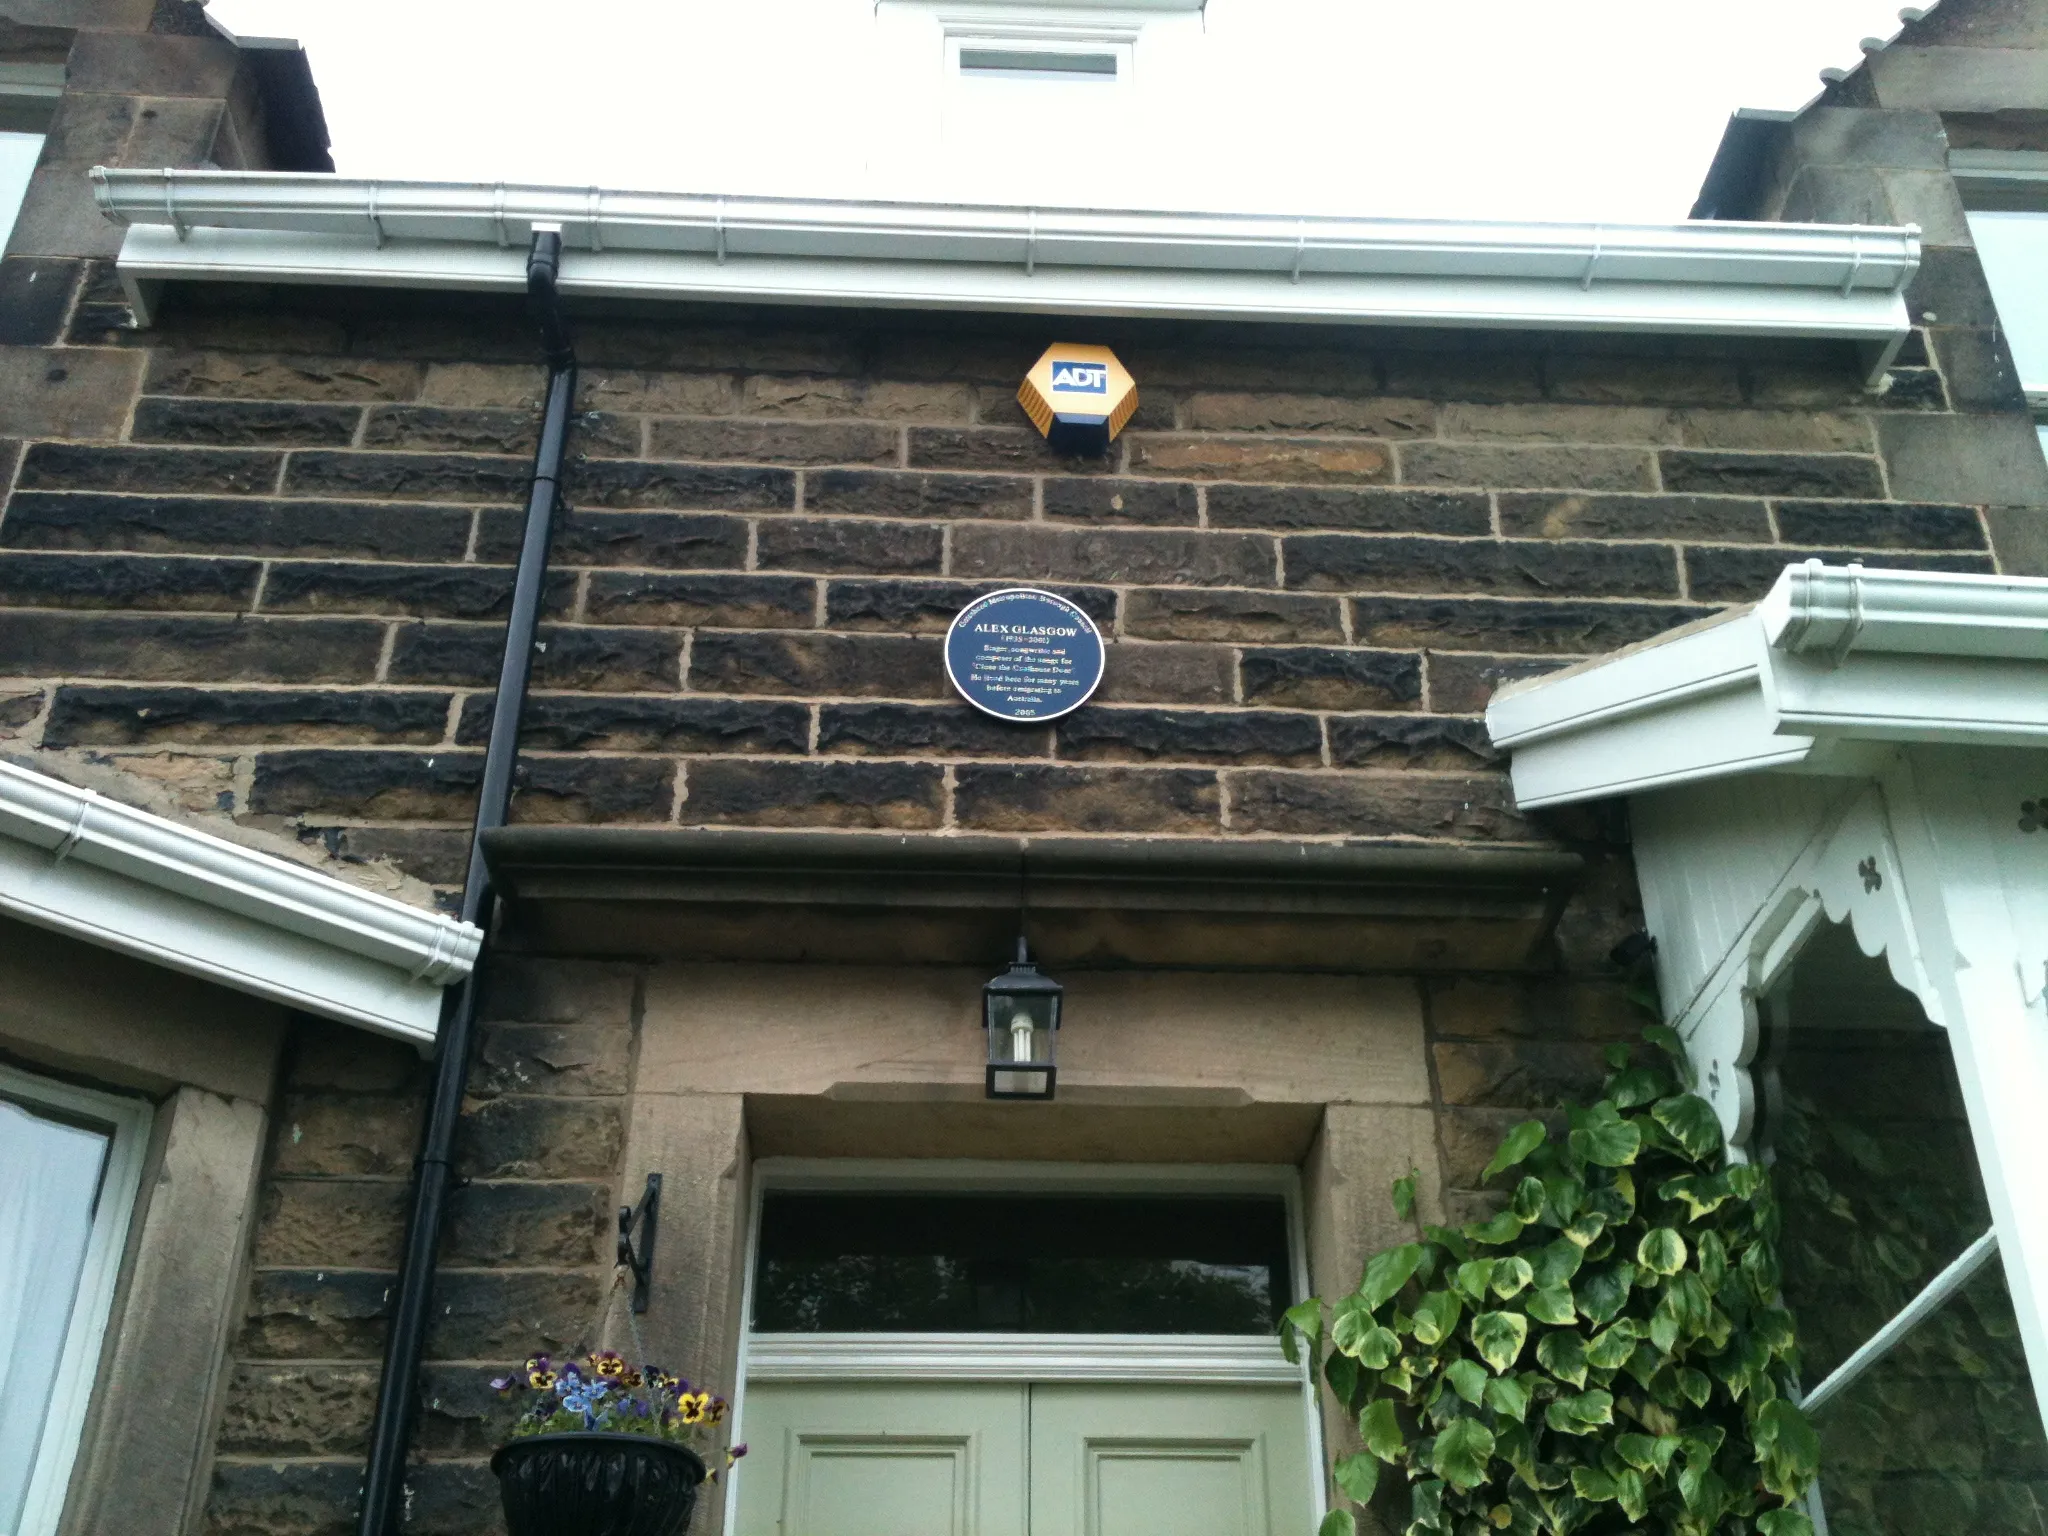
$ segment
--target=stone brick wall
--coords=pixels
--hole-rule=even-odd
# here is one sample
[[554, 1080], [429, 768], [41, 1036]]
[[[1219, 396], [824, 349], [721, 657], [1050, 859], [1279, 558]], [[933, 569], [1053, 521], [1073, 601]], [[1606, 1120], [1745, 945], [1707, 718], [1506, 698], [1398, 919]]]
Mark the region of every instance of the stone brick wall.
[[[1106, 463], [1061, 461], [1028, 428], [1010, 395], [1052, 328], [1002, 319], [671, 310], [585, 322], [582, 399], [514, 814], [523, 821], [967, 831], [1548, 841], [1558, 832], [1516, 816], [1477, 717], [1497, 683], [1646, 638], [1762, 591], [1785, 561], [1807, 557], [1990, 571], [1987, 509], [2048, 498], [2048, 476], [1977, 452], [2022, 416], [1950, 412], [1951, 377], [1918, 340], [1883, 395], [1866, 395], [1847, 350], [1817, 345], [1586, 341], [1126, 324], [1085, 327], [1116, 344], [1144, 390], [1142, 413]], [[219, 812], [447, 884], [457, 878], [487, 717], [541, 378], [516, 308], [452, 298], [214, 290], [173, 295], [158, 329], [133, 331], [102, 271], [14, 400], [0, 541], [0, 674], [9, 744], [53, 765], [84, 756], [212, 787]], [[1026, 580], [1069, 592], [1112, 637], [1100, 701], [1049, 729], [999, 727], [950, 696], [938, 654], [944, 624], [973, 593]], [[51, 406], [78, 373], [99, 380], [89, 406]]]

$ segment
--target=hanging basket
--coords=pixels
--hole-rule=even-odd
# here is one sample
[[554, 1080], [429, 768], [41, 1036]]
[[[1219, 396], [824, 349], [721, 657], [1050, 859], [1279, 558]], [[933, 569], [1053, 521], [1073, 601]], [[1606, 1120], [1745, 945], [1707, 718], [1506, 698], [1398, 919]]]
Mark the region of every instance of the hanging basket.
[[511, 1441], [493, 1455], [490, 1465], [498, 1479], [509, 1536], [678, 1536], [687, 1529], [707, 1469], [699, 1457], [687, 1447], [647, 1436], [593, 1432], [536, 1435]]

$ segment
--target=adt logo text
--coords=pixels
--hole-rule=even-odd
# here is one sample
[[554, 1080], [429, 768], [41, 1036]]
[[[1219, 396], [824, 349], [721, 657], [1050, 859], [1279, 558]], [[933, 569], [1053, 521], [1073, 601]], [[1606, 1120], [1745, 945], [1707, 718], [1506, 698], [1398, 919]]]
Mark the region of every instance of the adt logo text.
[[1102, 364], [1064, 361], [1054, 361], [1051, 381], [1053, 390], [1106, 394], [1108, 389], [1108, 367]]

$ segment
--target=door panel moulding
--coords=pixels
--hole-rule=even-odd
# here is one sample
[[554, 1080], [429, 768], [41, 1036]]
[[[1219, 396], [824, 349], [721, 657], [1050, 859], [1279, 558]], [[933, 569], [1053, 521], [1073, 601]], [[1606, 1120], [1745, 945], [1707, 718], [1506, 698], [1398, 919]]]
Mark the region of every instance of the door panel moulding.
[[579, 297], [698, 299], [1063, 314], [1850, 339], [1862, 346], [1874, 382], [1911, 329], [1903, 295], [1921, 259], [1918, 228], [1714, 223], [1616, 226], [1133, 211], [785, 199], [502, 184], [371, 181], [281, 173], [94, 169], [95, 194], [106, 217], [128, 228], [117, 268], [145, 325], [153, 287], [169, 280], [263, 281], [513, 292], [523, 287], [523, 249], [537, 223], [561, 227], [573, 255], [563, 263], [562, 292]]

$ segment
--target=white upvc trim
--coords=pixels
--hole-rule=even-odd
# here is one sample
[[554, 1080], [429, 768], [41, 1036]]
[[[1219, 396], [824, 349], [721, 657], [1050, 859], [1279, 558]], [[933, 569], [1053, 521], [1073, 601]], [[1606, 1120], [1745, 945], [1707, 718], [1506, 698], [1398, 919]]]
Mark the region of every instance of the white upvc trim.
[[1903, 293], [1920, 260], [1918, 229], [1706, 222], [1665, 225], [1596, 225], [1065, 209], [726, 196], [478, 183], [389, 182], [290, 173], [94, 169], [95, 194], [107, 217], [129, 227], [118, 266], [138, 304], [159, 279], [260, 280], [507, 291], [524, 288], [524, 252], [536, 225], [560, 225], [570, 249], [561, 284], [569, 294], [1002, 310], [1058, 314], [1195, 316], [1333, 322], [1842, 337], [1869, 342], [1877, 359], [1910, 328]]
[[1567, 671], [1511, 685], [1493, 698], [1486, 716], [1492, 742], [1510, 751], [1517, 804], [1524, 809], [1563, 804], [1771, 768], [1827, 773], [1868, 760], [1854, 755], [1860, 744], [1914, 742], [2019, 746], [2048, 746], [2048, 579], [1833, 567], [1811, 560], [1787, 567], [1762, 603]]
[[1816, 1413], [1881, 1361], [1892, 1349], [1976, 1275], [1999, 1252], [1996, 1230], [1987, 1230], [1940, 1272], [1898, 1312], [1852, 1352], [1833, 1372], [1800, 1398], [1800, 1407], [1808, 1414]]
[[1303, 1368], [1286, 1360], [1276, 1336], [947, 1333], [913, 1334], [793, 1334], [753, 1333], [748, 1341], [748, 1381], [977, 1381], [1184, 1384], [1300, 1385]]
[[0, 1097], [95, 1122], [111, 1131], [87, 1247], [34, 1469], [26, 1495], [18, 1536], [53, 1536], [58, 1529], [89, 1405], [139, 1187], [154, 1112], [142, 1099], [104, 1093], [28, 1074], [0, 1063]]
[[326, 874], [248, 849], [9, 764], [0, 763], [0, 912], [316, 1014], [428, 1044], [436, 1037], [441, 988], [469, 974], [483, 937], [475, 927], [340, 882]]

